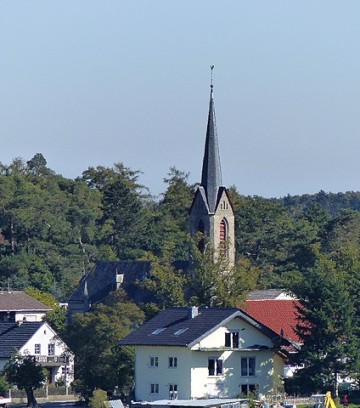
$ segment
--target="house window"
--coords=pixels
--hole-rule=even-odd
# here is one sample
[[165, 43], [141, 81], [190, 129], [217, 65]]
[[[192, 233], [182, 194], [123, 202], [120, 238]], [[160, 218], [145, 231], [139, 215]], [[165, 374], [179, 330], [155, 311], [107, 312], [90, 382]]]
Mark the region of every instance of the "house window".
[[177, 399], [178, 397], [178, 388], [177, 384], [169, 384], [169, 399], [172, 400]]
[[248, 358], [241, 358], [241, 376], [255, 376], [255, 357], [250, 357]]
[[55, 345], [54, 343], [50, 343], [49, 345], [48, 343], [48, 355], [51, 356], [55, 355]]
[[245, 396], [248, 396], [250, 393], [254, 395], [255, 396], [257, 396], [258, 386], [259, 385], [253, 384], [241, 384], [241, 394]]
[[177, 366], [177, 357], [169, 357], [169, 368], [176, 368]]
[[225, 347], [234, 348], [239, 348], [239, 333], [238, 331], [235, 331], [231, 332], [226, 332], [225, 335]]
[[159, 384], [151, 384], [150, 387], [150, 393], [153, 394], [158, 394], [159, 392]]
[[150, 357], [150, 367], [158, 367], [159, 364], [158, 357]]
[[211, 376], [215, 376], [222, 375], [223, 373], [223, 360], [215, 358], [209, 358], [208, 361], [208, 375]]
[[41, 353], [41, 344], [35, 344], [34, 347], [34, 354], [40, 355]]

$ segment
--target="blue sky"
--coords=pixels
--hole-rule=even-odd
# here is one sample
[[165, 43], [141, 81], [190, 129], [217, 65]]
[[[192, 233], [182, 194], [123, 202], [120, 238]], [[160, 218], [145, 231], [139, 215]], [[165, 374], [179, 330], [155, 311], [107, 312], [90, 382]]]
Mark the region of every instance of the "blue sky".
[[139, 180], [156, 196], [165, 190], [163, 180], [172, 165], [190, 174], [189, 182], [200, 181], [209, 95], [210, 65], [214, 64], [215, 105], [224, 185], [235, 185], [240, 194], [270, 197], [325, 191], [340, 192], [360, 190], [360, 2], [356, 0], [339, 1], [327, 0], [147, 0], [2, 0], [0, 7], [0, 161], [8, 165], [15, 156], [30, 160], [38, 151], [44, 155], [50, 168], [70, 179], [77, 177], [89, 166], [112, 166], [116, 161], [143, 173]]

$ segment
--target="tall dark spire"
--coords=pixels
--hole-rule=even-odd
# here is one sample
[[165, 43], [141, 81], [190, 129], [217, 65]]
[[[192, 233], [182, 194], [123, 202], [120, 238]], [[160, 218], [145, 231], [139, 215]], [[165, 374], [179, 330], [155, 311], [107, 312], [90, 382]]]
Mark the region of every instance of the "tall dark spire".
[[218, 193], [219, 189], [222, 185], [222, 180], [219, 149], [218, 143], [215, 112], [213, 94], [212, 72], [214, 67], [212, 64], [211, 69], [210, 101], [206, 137], [204, 157], [203, 160], [202, 174], [201, 185], [205, 190], [208, 202], [210, 212], [214, 212], [216, 208]]

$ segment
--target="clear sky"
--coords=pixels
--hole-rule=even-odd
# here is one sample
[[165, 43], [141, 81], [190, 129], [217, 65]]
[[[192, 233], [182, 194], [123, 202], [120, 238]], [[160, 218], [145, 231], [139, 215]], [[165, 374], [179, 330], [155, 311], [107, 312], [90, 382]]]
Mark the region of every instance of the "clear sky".
[[214, 93], [224, 186], [235, 185], [240, 194], [273, 197], [302, 193], [360, 191], [360, 0], [147, 0], [1, 0], [0, 5], [0, 161], [8, 165], [15, 156], [30, 160], [38, 151], [44, 155], [50, 168], [66, 177], [75, 178], [90, 166], [112, 166], [116, 161], [143, 173], [139, 180], [156, 196], [165, 190], [163, 180], [172, 165], [190, 174], [189, 182], [200, 181], [209, 96], [210, 65], [214, 63]]

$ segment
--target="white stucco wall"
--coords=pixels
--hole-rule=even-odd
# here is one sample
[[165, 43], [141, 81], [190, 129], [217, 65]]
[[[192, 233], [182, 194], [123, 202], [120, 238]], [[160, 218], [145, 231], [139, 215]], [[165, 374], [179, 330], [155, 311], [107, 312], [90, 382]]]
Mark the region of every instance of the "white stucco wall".
[[27, 320], [25, 321], [33, 322], [42, 321], [45, 314], [44, 312], [23, 312], [19, 311], [15, 313], [15, 321], [17, 322]]
[[[44, 323], [31, 338], [18, 352], [23, 355], [27, 354], [38, 357], [40, 361], [45, 361], [49, 355], [48, 352], [48, 346], [50, 343], [55, 345], [54, 354], [54, 362], [48, 364], [42, 363], [43, 366], [51, 368], [52, 376], [52, 383], [62, 378], [66, 378], [67, 385], [70, 385], [74, 378], [74, 357], [72, 353], [69, 353], [69, 360], [68, 364], [62, 363], [61, 364], [57, 362], [57, 357], [63, 357], [65, 352], [68, 351], [66, 344], [58, 337], [56, 333], [45, 321]], [[0, 371], [3, 369], [8, 360], [2, 359], [0, 362]], [[40, 344], [40, 354], [35, 354], [35, 344]], [[25, 322], [21, 324], [27, 324]]]
[[[66, 344], [59, 338], [54, 330], [46, 323], [34, 334], [34, 335], [23, 347], [20, 351], [22, 355], [28, 353], [35, 356], [35, 344], [40, 344], [41, 352], [39, 356], [49, 357], [48, 348], [49, 344], [54, 344], [55, 349], [54, 354], [55, 360], [56, 362], [56, 357], [63, 357], [65, 352], [68, 351]], [[56, 365], [52, 366], [52, 382], [58, 381], [61, 377], [65, 378], [65, 370], [67, 370], [66, 375], [66, 380], [68, 385], [73, 381], [74, 369], [73, 355], [70, 355], [70, 359], [69, 363], [66, 368], [65, 363], [60, 365]]]

